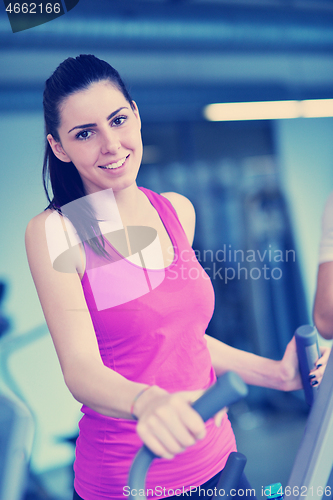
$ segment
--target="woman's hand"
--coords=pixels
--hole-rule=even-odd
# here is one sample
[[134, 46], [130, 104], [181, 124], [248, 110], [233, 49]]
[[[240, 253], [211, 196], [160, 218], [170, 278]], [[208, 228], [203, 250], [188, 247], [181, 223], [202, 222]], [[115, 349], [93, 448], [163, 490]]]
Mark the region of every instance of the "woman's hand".
[[284, 386], [280, 389], [287, 391], [296, 390], [302, 389], [302, 382], [299, 370], [299, 368], [295, 337], [293, 337], [287, 346], [283, 357], [280, 362], [281, 378]]
[[320, 384], [325, 371], [329, 356], [330, 356], [331, 348], [325, 347], [320, 347], [321, 357], [317, 360], [316, 364], [316, 368], [310, 371], [309, 377], [311, 385], [315, 386], [316, 385]]
[[[281, 377], [284, 384], [283, 390], [288, 391], [302, 389], [303, 387], [298, 365], [298, 361], [295, 336], [288, 344], [284, 354], [283, 358], [280, 362]], [[309, 373], [310, 381], [313, 385], [320, 384], [324, 373], [330, 352], [330, 348], [320, 347], [321, 356], [316, 363], [316, 367]]]
[[[170, 459], [190, 446], [194, 444], [199, 440], [204, 438], [206, 434], [205, 424], [200, 416], [190, 405], [203, 394], [204, 390], [192, 391], [183, 391], [170, 394], [166, 391], [156, 386], [152, 386], [139, 397], [134, 406], [134, 413], [138, 420], [137, 431], [140, 437], [143, 441], [156, 455]], [[224, 409], [216, 414], [215, 419], [216, 425], [219, 425], [226, 411]]]

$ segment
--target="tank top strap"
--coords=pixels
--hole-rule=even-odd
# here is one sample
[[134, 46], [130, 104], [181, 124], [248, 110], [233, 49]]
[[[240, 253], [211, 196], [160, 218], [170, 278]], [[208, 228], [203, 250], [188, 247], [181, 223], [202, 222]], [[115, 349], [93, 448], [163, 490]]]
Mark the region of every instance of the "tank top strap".
[[[158, 213], [165, 228], [168, 233], [174, 248], [175, 258], [174, 262], [178, 262], [179, 255], [182, 255], [182, 250], [192, 251], [192, 248], [188, 241], [187, 237], [175, 210], [173, 206], [169, 200], [163, 196], [146, 188], [140, 187], [139, 188], [147, 197]], [[97, 253], [84, 241], [86, 266], [86, 270], [97, 268], [105, 265], [106, 263], [105, 257]], [[110, 243], [106, 242], [107, 251], [109, 252], [110, 261], [115, 262], [123, 258], [112, 246]]]
[[171, 239], [176, 241], [179, 250], [180, 249], [191, 247], [188, 241], [186, 234], [175, 210], [173, 206], [169, 200], [160, 194], [154, 192], [146, 188], [140, 187], [139, 188], [147, 197], [158, 213]]

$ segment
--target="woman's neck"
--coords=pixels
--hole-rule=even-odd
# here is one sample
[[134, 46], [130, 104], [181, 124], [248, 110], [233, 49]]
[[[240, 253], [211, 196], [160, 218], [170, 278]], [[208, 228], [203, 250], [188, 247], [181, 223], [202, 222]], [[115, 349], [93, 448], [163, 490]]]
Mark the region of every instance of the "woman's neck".
[[124, 226], [135, 225], [141, 219], [144, 214], [147, 207], [147, 199], [143, 192], [138, 188], [136, 184], [132, 184], [132, 185], [125, 189], [119, 191], [115, 191], [114, 194], [115, 199], [120, 215], [122, 221]]

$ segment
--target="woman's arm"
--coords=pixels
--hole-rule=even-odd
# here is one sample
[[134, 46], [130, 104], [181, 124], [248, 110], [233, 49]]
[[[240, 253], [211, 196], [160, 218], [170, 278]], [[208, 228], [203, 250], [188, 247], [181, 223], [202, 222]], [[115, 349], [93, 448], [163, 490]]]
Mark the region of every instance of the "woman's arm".
[[155, 453], [168, 459], [205, 435], [205, 427], [203, 421], [189, 404], [199, 396], [201, 391], [189, 391], [172, 394], [156, 386], [151, 387], [136, 398], [147, 385], [130, 381], [104, 365], [101, 358], [95, 333], [78, 274], [79, 259], [73, 258], [71, 272], [60, 272], [53, 269], [48, 249], [45, 228], [45, 222], [51, 211], [38, 215], [29, 223], [26, 233], [26, 246], [29, 264], [43, 310], [58, 356], [66, 384], [76, 399], [99, 413], [116, 418], [132, 419], [131, 409], [139, 421], [137, 429], [142, 440]]
[[317, 279], [317, 287], [313, 314], [315, 324], [319, 332], [324, 338], [329, 339], [333, 338], [333, 250], [333, 193], [331, 193], [326, 202], [322, 217], [321, 226], [321, 238], [319, 248], [319, 265]]
[[[237, 372], [247, 384], [259, 386], [286, 391], [297, 390], [302, 388], [302, 384], [298, 368], [298, 362], [295, 339], [294, 336], [287, 346], [282, 360], [278, 361], [269, 359], [231, 347], [212, 337], [205, 335], [213, 366], [217, 375], [218, 376], [229, 370]], [[325, 348], [321, 348], [322, 357], [317, 362], [318, 368], [311, 370], [310, 374], [315, 376], [312, 379], [320, 383], [329, 357], [330, 349]]]
[[59, 359], [66, 384], [73, 395], [80, 402], [105, 415], [116, 417], [131, 418], [130, 413], [131, 402], [135, 396], [145, 385], [131, 382], [105, 366], [101, 359], [91, 318], [85, 300], [79, 276], [76, 270], [76, 263], [73, 259], [72, 272], [60, 272], [53, 269], [47, 244], [45, 229], [45, 222], [51, 211], [41, 214], [30, 221], [26, 231], [26, 246], [29, 264], [43, 310]]
[[314, 315], [314, 322], [319, 332], [325, 339], [333, 339], [333, 261], [321, 263], [319, 266], [317, 280], [317, 286], [315, 299], [313, 317]]
[[[231, 370], [237, 372], [247, 384], [282, 390], [289, 390], [301, 388], [301, 381], [298, 373], [294, 370], [295, 373], [289, 373], [284, 368], [280, 361], [271, 360], [254, 354], [231, 347], [212, 337], [206, 335], [207, 345], [212, 359], [212, 363], [217, 376], [227, 371]], [[291, 349], [289, 355], [293, 356]]]

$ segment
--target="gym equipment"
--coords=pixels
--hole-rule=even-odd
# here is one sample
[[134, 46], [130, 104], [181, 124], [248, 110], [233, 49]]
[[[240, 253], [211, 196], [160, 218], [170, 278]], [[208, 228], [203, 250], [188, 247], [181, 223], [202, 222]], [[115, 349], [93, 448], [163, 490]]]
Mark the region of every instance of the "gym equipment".
[[[332, 498], [333, 486], [333, 371], [333, 349], [329, 358], [323, 379], [319, 387], [314, 390], [309, 381], [308, 375], [320, 355], [318, 346], [317, 333], [314, 327], [309, 325], [303, 325], [295, 332], [301, 374], [307, 401], [312, 405], [303, 438], [296, 457], [288, 483], [284, 490], [285, 500], [328, 500]], [[208, 405], [203, 416], [204, 420], [215, 414], [221, 407], [229, 405], [246, 395], [247, 389], [241, 379], [237, 381], [236, 386], [244, 386], [240, 393], [234, 392], [233, 381], [239, 378], [234, 372], [228, 372], [217, 381], [192, 407], [199, 406], [199, 414], [202, 406]], [[231, 453], [219, 481], [214, 499], [225, 499], [225, 495], [232, 487], [236, 488], [246, 462], [244, 455], [237, 453]], [[130, 489], [145, 490], [145, 477], [148, 469], [155, 456], [145, 445], [138, 453], [132, 465], [128, 482]], [[218, 393], [221, 398], [220, 406], [216, 403], [212, 409], [208, 407], [210, 403], [210, 396], [214, 396]], [[228, 394], [224, 396], [218, 392], [226, 388]], [[219, 489], [224, 490], [224, 496], [218, 496]], [[129, 495], [130, 500], [134, 500], [135, 496]], [[226, 399], [231, 395], [231, 400]], [[224, 383], [223, 377], [227, 377]]]
[[[217, 500], [225, 496], [229, 497], [233, 496], [231, 490], [236, 489], [239, 484], [247, 460], [245, 456], [238, 452], [232, 452], [229, 456], [224, 468], [221, 473], [219, 481], [216, 487], [216, 492], [212, 498], [212, 500]], [[254, 497], [251, 498], [254, 500]]]
[[318, 500], [322, 498], [327, 500], [331, 497], [333, 489], [332, 483], [328, 484], [333, 464], [333, 349], [332, 351], [325, 370], [325, 374], [317, 392], [307, 422], [306, 427], [285, 492], [285, 496], [290, 500]]
[[[235, 372], [228, 372], [217, 379], [216, 383], [209, 388], [198, 400], [194, 402], [192, 406], [200, 415], [205, 422], [225, 406], [229, 406], [247, 395], [248, 390], [247, 387], [240, 377]], [[151, 463], [157, 456], [148, 448], [144, 445], [137, 454], [133, 462], [130, 470], [128, 484], [131, 492], [134, 491], [145, 490], [145, 480], [147, 472]], [[136, 498], [130, 492], [129, 499], [133, 500]], [[140, 498], [146, 498], [144, 495]]]
[[318, 342], [318, 336], [316, 328], [310, 325], [303, 325], [296, 330], [295, 335], [299, 365], [306, 401], [310, 407], [311, 406], [318, 393], [319, 386], [312, 386], [309, 379], [309, 372], [316, 366], [315, 364], [320, 357], [320, 354]]
[[0, 496], [1, 500], [21, 500], [24, 491], [27, 472], [27, 467], [34, 426], [32, 417], [26, 406], [16, 398], [2, 395], [0, 395]]

